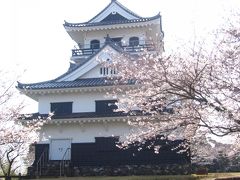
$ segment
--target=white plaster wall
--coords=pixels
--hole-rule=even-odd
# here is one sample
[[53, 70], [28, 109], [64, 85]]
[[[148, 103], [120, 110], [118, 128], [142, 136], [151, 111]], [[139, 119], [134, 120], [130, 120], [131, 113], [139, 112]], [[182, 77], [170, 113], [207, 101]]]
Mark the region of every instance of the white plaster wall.
[[45, 125], [42, 129], [40, 133], [40, 139], [39, 143], [49, 143], [51, 138], [52, 139], [71, 139], [73, 144], [74, 143], [95, 142], [95, 137], [104, 137], [117, 136], [124, 137], [129, 134], [131, 130], [130, 126], [126, 124], [128, 123], [122, 122], [110, 122], [106, 123], [94, 123], [78, 124], [80, 123], [72, 124], [53, 124]]
[[[75, 31], [67, 31], [67, 32], [72, 39], [73, 40], [77, 43], [83, 43], [84, 42], [85, 32]], [[85, 47], [80, 47], [83, 48]]]
[[93, 58], [78, 68], [74, 71], [70, 73], [62, 78], [58, 79], [58, 82], [65, 81], [72, 81], [78, 79], [78, 78], [82, 78], [82, 76], [90, 71], [95, 68], [95, 67], [99, 65], [99, 60], [103, 61], [109, 59], [111, 59], [111, 55], [109, 53], [110, 51], [112, 55], [115, 55], [120, 52], [118, 52], [111, 47], [109, 46], [105, 46], [101, 51], [96, 54]]
[[109, 76], [111, 75], [110, 72], [111, 68], [109, 67], [108, 66], [109, 72], [109, 74], [107, 75], [100, 74], [100, 68], [105, 66], [99, 66], [101, 65], [98, 66], [94, 68], [88, 72], [86, 73], [82, 76], [79, 78], [97, 78]]
[[104, 92], [93, 92], [89, 93], [85, 92], [87, 93], [82, 93], [60, 94], [52, 94], [46, 95], [39, 97], [39, 113], [44, 114], [48, 114], [50, 111], [50, 103], [53, 102], [73, 102], [73, 113], [82, 112], [95, 112], [95, 102], [96, 100], [113, 99], [113, 98], [106, 97], [106, 93]]
[[147, 32], [151, 31], [152, 29], [152, 27], [137, 27], [133, 28], [129, 28], [117, 29], [101, 30], [97, 31], [83, 32], [79, 31], [79, 32], [76, 31], [69, 33], [72, 38], [76, 43], [85, 44], [85, 46], [80, 48], [90, 48], [90, 41], [95, 39], [99, 40], [101, 44], [104, 44], [105, 40], [105, 38], [103, 38], [107, 36], [108, 33], [111, 38], [118, 37], [123, 37], [122, 41], [125, 42], [125, 45], [128, 45], [129, 38], [133, 36], [137, 36], [141, 39], [140, 40], [150, 39], [147, 36]]
[[135, 36], [139, 37], [141, 39], [139, 40], [144, 40], [146, 37], [146, 32], [148, 28], [133, 28], [129, 29], [119, 29], [100, 31], [95, 31], [87, 32], [84, 40], [84, 44], [86, 44], [86, 48], [90, 48], [89, 47], [91, 40], [96, 39], [100, 40], [101, 45], [102, 44], [106, 41], [104, 37], [106, 37], [108, 33], [110, 37], [113, 38], [122, 37], [122, 42], [124, 45], [128, 45], [129, 39], [130, 37]]
[[134, 27], [128, 28], [114, 29], [94, 30], [82, 32], [83, 31], [72, 31], [68, 32], [71, 37], [77, 44], [82, 44], [81, 48], [90, 48], [90, 41], [95, 39], [99, 40], [101, 44], [104, 44], [106, 35], [108, 34], [112, 38], [119, 37], [123, 37], [122, 41], [125, 42], [124, 45], [128, 45], [129, 39], [130, 37], [135, 36], [139, 37], [141, 41], [148, 40], [153, 40], [155, 44], [156, 43], [157, 43], [159, 39], [160, 38], [155, 35], [159, 36], [161, 32], [160, 31], [160, 25], [157, 19], [155, 23], [150, 26], [144, 27]]
[[100, 74], [100, 67], [102, 66], [99, 65], [97, 66], [83, 75], [83, 76], [80, 77], [83, 78], [95, 78], [102, 77], [104, 76]]

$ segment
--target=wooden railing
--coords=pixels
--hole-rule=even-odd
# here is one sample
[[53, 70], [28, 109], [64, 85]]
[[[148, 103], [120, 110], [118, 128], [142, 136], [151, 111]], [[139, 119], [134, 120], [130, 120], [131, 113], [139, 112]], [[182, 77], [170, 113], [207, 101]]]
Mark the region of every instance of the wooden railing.
[[36, 164], [36, 176], [41, 176], [42, 174], [42, 170], [47, 163], [48, 161], [48, 153], [49, 155], [48, 150], [48, 148], [45, 148], [39, 158]]
[[[135, 45], [122, 45], [118, 43], [115, 44], [119, 46], [119, 47], [123, 49], [123, 51], [131, 53], [137, 52], [150, 51], [155, 51], [156, 48], [155, 47], [154, 43], [147, 43]], [[77, 49], [72, 49], [72, 55], [73, 57], [80, 56], [88, 56], [92, 55], [98, 51], [100, 49], [86, 48], [81, 48]]]
[[60, 177], [63, 176], [65, 176], [65, 168], [67, 167], [65, 167], [68, 162], [68, 166], [70, 162], [70, 160], [66, 157], [70, 157], [71, 160], [71, 148], [67, 148], [63, 156], [61, 161], [60, 162], [60, 168], [59, 173]]
[[99, 50], [100, 49], [83, 48], [85, 49], [72, 49], [72, 56], [88, 56], [93, 54]]
[[133, 46], [122, 46], [123, 50], [126, 52], [131, 52], [129, 53], [137, 52], [150, 51], [154, 51], [155, 49], [155, 48], [154, 44], [139, 44], [141, 45]]

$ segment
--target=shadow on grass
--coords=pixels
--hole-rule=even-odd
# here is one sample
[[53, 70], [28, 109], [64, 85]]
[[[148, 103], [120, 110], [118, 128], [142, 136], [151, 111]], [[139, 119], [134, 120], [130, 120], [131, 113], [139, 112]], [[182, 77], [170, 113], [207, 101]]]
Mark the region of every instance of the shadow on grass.
[[[167, 175], [169, 176], [116, 176], [112, 177], [106, 176], [86, 177], [70, 177], [56, 178], [59, 180], [96, 180], [94, 179], [99, 180], [196, 180], [200, 178], [195, 176], [189, 175], [183, 175], [175, 176], [171, 176]], [[41, 180], [52, 180], [55, 178], [43, 179], [41, 177]]]
[[71, 177], [53, 178], [41, 178], [41, 180], [55, 180], [53, 179], [60, 180], [213, 180], [217, 178], [236, 177], [240, 177], [240, 173], [210, 173], [207, 175], [176, 175], [170, 176], [172, 175], [160, 176], [161, 175], [157, 176], [158, 175], [152, 176], [115, 176], [111, 177], [107, 176], [103, 176], [85, 177]]

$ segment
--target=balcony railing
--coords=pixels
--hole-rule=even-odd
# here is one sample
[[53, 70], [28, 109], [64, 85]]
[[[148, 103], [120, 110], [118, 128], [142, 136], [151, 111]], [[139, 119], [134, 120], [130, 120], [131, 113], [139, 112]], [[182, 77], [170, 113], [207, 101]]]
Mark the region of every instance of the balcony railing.
[[155, 51], [156, 49], [155, 50], [155, 45], [153, 44], [148, 43], [150, 44], [145, 43], [147, 44], [140, 44], [136, 46], [129, 46], [131, 45], [125, 46], [120, 46], [122, 47], [124, 51], [131, 53], [137, 52], [148, 51]]
[[72, 56], [88, 56], [93, 54], [96, 53], [99, 49], [85, 48], [83, 49], [72, 49]]
[[[119, 47], [123, 49], [123, 51], [131, 53], [136, 53], [146, 51], [154, 51], [156, 50], [155, 45], [154, 43], [140, 43], [140, 41], [138, 45], [121, 45], [121, 43], [117, 42], [113, 42], [114, 44], [119, 46]], [[96, 48], [75, 48], [77, 49], [72, 49], [72, 55], [73, 57], [80, 56], [89, 56], [95, 54], [100, 49]], [[100, 44], [99, 47], [101, 47], [104, 45]], [[86, 45], [85, 47], [90, 47], [90, 45], [88, 46]]]

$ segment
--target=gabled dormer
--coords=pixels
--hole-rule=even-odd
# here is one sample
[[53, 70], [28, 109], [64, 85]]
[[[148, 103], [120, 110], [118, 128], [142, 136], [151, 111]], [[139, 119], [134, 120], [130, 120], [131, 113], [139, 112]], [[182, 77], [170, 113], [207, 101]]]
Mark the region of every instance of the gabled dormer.
[[90, 23], [104, 22], [115, 21], [121, 21], [137, 19], [141, 18], [141, 17], [130, 10], [128, 9], [120, 3], [119, 2], [115, 0], [111, 0], [111, 3], [100, 12], [94, 17], [87, 22]]
[[133, 54], [137, 54], [145, 50], [150, 52], [163, 51], [163, 34], [160, 13], [154, 16], [150, 17], [142, 17], [136, 14], [124, 6], [116, 0], [111, 0], [111, 2], [101, 11], [95, 16], [88, 21], [83, 23], [70, 23], [65, 21], [64, 26], [66, 30], [70, 36], [76, 43], [75, 47], [72, 51], [71, 61], [75, 64], [80, 64], [88, 58], [99, 51], [106, 43], [106, 38], [110, 39], [112, 43], [119, 46], [122, 50], [128, 53]]

